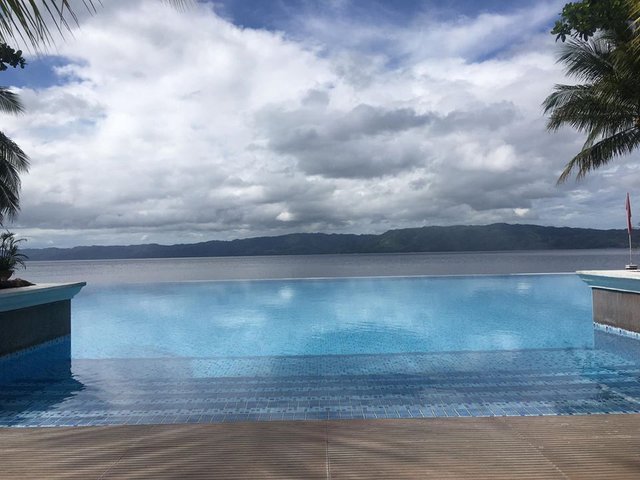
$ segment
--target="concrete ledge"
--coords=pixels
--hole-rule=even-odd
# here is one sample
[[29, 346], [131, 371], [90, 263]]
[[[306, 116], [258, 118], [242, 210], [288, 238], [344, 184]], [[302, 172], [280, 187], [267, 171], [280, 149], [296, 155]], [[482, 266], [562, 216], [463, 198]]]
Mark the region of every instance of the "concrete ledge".
[[77, 294], [85, 284], [85, 282], [67, 284], [49, 284], [0, 290], [0, 356], [15, 352], [30, 347], [70, 334], [71, 328], [71, 298]]
[[593, 315], [593, 322], [633, 332], [640, 333], [640, 271], [612, 270], [614, 271], [583, 271], [577, 272], [581, 279], [592, 287]]
[[86, 284], [86, 282], [76, 282], [78, 283], [55, 284], [41, 284], [32, 286], [15, 288], [4, 289], [0, 290], [0, 312], [19, 309], [64, 300], [69, 300], [75, 296]]
[[577, 273], [583, 281], [593, 288], [638, 293], [640, 293], [640, 270], [633, 271], [627, 270], [603, 270], [599, 271], [578, 271]]

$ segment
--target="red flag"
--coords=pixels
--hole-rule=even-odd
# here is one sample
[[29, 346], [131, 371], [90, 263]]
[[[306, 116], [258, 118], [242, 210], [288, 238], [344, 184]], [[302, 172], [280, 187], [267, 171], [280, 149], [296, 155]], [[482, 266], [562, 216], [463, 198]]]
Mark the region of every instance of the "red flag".
[[632, 230], [631, 215], [631, 211], [630, 198], [629, 193], [627, 193], [626, 202], [627, 223], [628, 234], [631, 235]]

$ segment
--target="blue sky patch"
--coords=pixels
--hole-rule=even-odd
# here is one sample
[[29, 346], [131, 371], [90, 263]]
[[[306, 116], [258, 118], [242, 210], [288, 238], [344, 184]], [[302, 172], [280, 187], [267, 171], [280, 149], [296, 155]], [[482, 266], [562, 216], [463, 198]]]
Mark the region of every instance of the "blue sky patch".
[[0, 72], [0, 84], [3, 85], [24, 88], [39, 89], [66, 83], [65, 77], [61, 77], [55, 73], [55, 68], [69, 64], [68, 60], [60, 56], [40, 56], [26, 57], [27, 63], [24, 69], [16, 68], [17, 69], [10, 68], [4, 72]]

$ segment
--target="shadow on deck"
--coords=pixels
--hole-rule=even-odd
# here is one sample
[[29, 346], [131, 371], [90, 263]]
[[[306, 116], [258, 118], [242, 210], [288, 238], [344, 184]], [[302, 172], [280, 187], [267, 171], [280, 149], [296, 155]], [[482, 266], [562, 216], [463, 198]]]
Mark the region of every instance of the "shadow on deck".
[[430, 478], [509, 479], [525, 477], [532, 479], [565, 479], [640, 478], [640, 415], [631, 415], [471, 418], [407, 420], [263, 422], [251, 423], [52, 428], [0, 429], [2, 479], [48, 478], [109, 479], [162, 479], [166, 478], [205, 479], [273, 478], [278, 479], [332, 479], [351, 478], [378, 479]]

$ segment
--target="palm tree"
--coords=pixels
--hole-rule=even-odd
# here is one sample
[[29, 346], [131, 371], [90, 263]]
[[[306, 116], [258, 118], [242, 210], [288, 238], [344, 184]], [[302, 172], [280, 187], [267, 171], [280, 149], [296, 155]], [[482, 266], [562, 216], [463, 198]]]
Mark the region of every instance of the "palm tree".
[[[7, 43], [18, 39], [31, 45], [34, 49], [51, 44], [53, 40], [52, 29], [57, 32], [60, 36], [64, 36], [64, 31], [70, 31], [73, 25], [77, 25], [77, 15], [71, 4], [70, 0], [0, 0], [0, 42]], [[87, 11], [92, 14], [97, 12], [96, 5], [101, 5], [101, 0], [82, 0], [82, 4]], [[178, 8], [187, 6], [193, 0], [161, 0]]]
[[[29, 160], [27, 155], [21, 150], [19, 146], [8, 137], [4, 133], [0, 132], [0, 225], [6, 217], [12, 218], [16, 216], [19, 210], [20, 174], [28, 171], [29, 165]], [[5, 87], [0, 87], [0, 112], [15, 114], [23, 112], [23, 107], [17, 95], [9, 90]]]
[[566, 65], [566, 73], [580, 82], [575, 85], [555, 85], [553, 93], [546, 98], [543, 105], [546, 114], [550, 115], [547, 126], [553, 132], [566, 124], [588, 135], [583, 148], [566, 166], [557, 183], [563, 183], [575, 169], [579, 180], [590, 171], [606, 165], [616, 157], [630, 153], [640, 146], [640, 59], [634, 42], [637, 38], [637, 31], [631, 31], [624, 40], [610, 32], [604, 32], [586, 41], [575, 39], [568, 40], [563, 46], [558, 60]]

